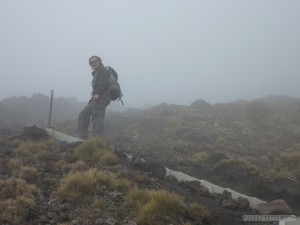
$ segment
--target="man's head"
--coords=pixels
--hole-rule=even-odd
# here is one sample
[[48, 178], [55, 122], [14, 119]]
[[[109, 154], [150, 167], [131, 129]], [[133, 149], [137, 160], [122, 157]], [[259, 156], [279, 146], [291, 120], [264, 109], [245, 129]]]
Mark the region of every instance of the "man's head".
[[89, 64], [92, 68], [93, 70], [97, 70], [98, 68], [103, 66], [101, 58], [97, 56], [91, 56], [89, 59]]

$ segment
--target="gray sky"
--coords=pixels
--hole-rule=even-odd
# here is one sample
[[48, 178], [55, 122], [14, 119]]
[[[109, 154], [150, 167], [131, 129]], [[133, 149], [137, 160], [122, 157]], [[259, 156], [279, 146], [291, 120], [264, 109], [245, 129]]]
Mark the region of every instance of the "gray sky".
[[124, 101], [127, 106], [143, 106], [150, 103], [155, 104], [163, 103], [188, 104], [197, 99], [203, 99], [211, 103], [232, 101], [242, 99], [252, 99], [269, 95], [284, 95], [300, 97], [300, 0], [294, 0], [169, 0], [47, 0], [0, 0], [0, 100], [12, 96], [30, 96], [34, 93], [50, 94], [50, 90], [54, 89], [56, 97], [76, 97], [80, 100], [87, 101], [90, 94], [91, 70], [88, 64], [88, 58], [92, 55], [99, 55], [105, 65], [111, 65], [118, 73], [124, 96]]

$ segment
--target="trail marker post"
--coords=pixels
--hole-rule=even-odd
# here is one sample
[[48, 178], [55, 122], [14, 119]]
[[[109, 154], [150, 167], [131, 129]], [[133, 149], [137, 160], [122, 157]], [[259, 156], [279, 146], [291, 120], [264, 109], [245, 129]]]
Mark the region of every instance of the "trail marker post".
[[51, 123], [52, 111], [52, 106], [53, 102], [54, 90], [51, 90], [51, 96], [50, 105], [49, 116], [48, 125], [49, 127]]

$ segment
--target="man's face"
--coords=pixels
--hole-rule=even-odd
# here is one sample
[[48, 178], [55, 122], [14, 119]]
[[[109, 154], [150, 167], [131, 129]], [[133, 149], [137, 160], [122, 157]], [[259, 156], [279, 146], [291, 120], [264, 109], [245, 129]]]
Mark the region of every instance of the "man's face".
[[89, 63], [93, 70], [99, 69], [97, 68], [100, 66], [100, 62], [99, 61], [96, 57], [92, 57], [89, 62]]

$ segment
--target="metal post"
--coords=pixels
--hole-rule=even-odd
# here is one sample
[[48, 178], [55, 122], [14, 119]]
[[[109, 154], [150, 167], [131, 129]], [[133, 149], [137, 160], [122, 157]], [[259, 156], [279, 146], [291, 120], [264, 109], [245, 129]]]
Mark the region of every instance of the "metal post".
[[48, 126], [50, 126], [51, 122], [52, 111], [52, 107], [54, 92], [54, 90], [51, 90], [51, 94], [50, 107], [49, 115]]

